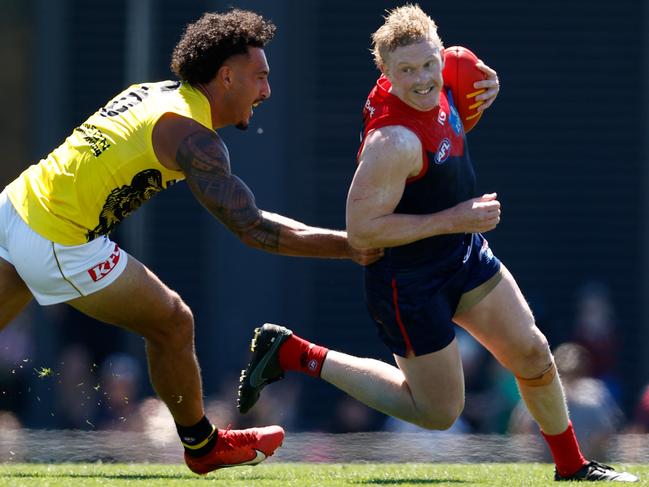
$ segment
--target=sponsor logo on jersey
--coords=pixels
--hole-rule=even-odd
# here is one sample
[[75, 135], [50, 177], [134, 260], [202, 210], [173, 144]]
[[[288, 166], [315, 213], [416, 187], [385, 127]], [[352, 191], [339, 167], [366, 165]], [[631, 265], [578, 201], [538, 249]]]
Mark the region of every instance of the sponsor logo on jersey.
[[110, 147], [110, 145], [106, 137], [95, 125], [85, 123], [74, 129], [74, 132], [79, 132], [84, 141], [89, 145], [90, 149], [95, 157], [99, 157], [104, 151]]
[[436, 164], [443, 164], [448, 158], [451, 152], [451, 143], [448, 138], [444, 138], [440, 143], [434, 158]]
[[121, 253], [118, 245], [115, 245], [114, 249], [108, 259], [94, 266], [87, 271], [93, 281], [96, 282], [102, 279], [106, 276], [115, 268], [118, 263], [120, 259]]
[[372, 106], [370, 101], [369, 98], [366, 100], [365, 109], [369, 114], [370, 117], [373, 117], [375, 112], [375, 108]]
[[437, 120], [438, 123], [443, 126], [447, 119], [447, 115], [446, 112], [440, 109]]
[[463, 128], [461, 120], [459, 114], [453, 105], [450, 105], [450, 124], [453, 130], [456, 135], [460, 135]]

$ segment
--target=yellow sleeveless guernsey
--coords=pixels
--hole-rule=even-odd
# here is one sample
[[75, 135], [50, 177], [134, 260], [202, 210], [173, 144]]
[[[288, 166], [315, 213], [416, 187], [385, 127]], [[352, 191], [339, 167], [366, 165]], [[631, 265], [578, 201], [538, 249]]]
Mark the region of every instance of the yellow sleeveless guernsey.
[[172, 81], [160, 82], [134, 85], [118, 95], [74, 131], [65, 142], [37, 164], [31, 166], [7, 187], [8, 197], [21, 217], [33, 230], [49, 240], [64, 245], [79, 245], [90, 241], [99, 236], [110, 233], [117, 224], [155, 194], [185, 177], [183, 173], [165, 168], [157, 159], [152, 144], [152, 129], [163, 113], [171, 112], [190, 118], [213, 130], [209, 102], [202, 93], [188, 84]]

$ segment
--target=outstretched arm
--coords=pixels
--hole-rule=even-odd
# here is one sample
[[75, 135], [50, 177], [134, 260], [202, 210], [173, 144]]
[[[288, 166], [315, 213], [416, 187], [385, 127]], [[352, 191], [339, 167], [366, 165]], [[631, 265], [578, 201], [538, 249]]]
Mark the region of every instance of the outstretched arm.
[[[191, 190], [200, 203], [245, 243], [256, 248], [285, 255], [331, 258], [352, 258], [360, 263], [367, 263], [365, 253], [355, 251], [349, 246], [345, 232], [315, 228], [276, 214], [260, 210], [256, 205], [254, 195], [244, 182], [231, 172], [228, 150], [220, 137], [212, 131], [191, 120], [167, 113], [158, 123], [161, 127], [157, 137], [154, 132], [154, 147], [157, 139], [165, 152], [175, 149], [173, 160], [164, 161], [156, 148], [157, 155], [167, 167], [177, 168], [183, 172]], [[162, 137], [164, 133], [171, 134], [172, 143]]]

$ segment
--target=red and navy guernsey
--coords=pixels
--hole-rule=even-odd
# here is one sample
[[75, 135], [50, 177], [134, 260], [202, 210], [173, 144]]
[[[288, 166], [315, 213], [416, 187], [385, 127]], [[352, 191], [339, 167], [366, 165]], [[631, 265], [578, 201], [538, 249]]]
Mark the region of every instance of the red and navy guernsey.
[[[469, 156], [464, 130], [450, 93], [442, 89], [439, 106], [427, 111], [420, 111], [411, 107], [389, 91], [391, 84], [387, 77], [381, 76], [367, 98], [363, 112], [363, 126], [360, 154], [366, 137], [373, 130], [387, 126], [399, 125], [407, 128], [417, 135], [422, 145], [423, 168], [419, 174], [408, 179], [401, 199], [394, 212], [402, 214], [430, 214], [452, 207], [475, 196], [476, 184], [474, 168]], [[386, 257], [392, 265], [408, 267], [424, 261], [443, 260], [463, 247], [465, 237], [464, 233], [431, 237], [401, 246], [386, 250]]]

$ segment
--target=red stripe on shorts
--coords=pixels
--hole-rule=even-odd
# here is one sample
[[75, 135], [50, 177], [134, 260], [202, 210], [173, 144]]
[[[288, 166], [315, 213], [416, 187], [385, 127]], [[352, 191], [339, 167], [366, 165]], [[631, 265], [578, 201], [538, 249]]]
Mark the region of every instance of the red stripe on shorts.
[[409, 355], [413, 350], [408, 334], [402, 321], [399, 309], [398, 300], [398, 293], [397, 288], [396, 279], [392, 279], [393, 298], [393, 302], [395, 309], [396, 320], [403, 338], [405, 342], [406, 346], [406, 355]]

